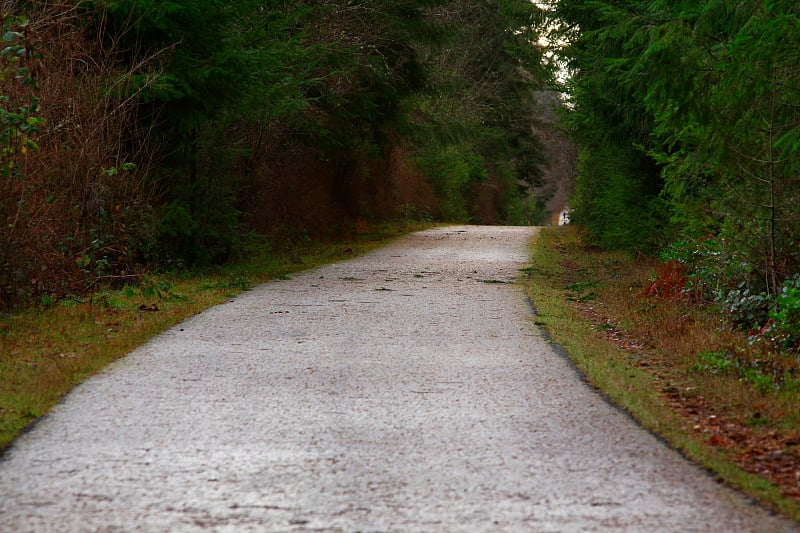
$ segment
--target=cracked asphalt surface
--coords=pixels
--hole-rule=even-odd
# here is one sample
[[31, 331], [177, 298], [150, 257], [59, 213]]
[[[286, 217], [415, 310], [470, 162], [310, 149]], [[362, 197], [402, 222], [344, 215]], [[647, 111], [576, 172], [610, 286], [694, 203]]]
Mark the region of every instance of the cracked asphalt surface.
[[790, 531], [794, 525], [768, 513], [690, 464], [589, 388], [560, 353], [551, 347], [535, 326], [531, 307], [516, 280], [527, 261], [526, 245], [536, 229], [499, 227], [447, 227], [414, 234], [366, 256], [263, 285], [166, 332], [74, 390], [54, 411], [16, 441], [0, 461], [0, 532], [147, 531]]

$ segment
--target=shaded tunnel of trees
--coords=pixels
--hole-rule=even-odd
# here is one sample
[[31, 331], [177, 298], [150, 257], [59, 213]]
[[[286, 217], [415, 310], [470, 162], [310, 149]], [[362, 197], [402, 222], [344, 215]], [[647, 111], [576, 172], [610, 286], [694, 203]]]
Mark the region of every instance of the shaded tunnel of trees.
[[[800, 323], [800, 47], [800, 8], [794, 1], [654, 0], [563, 0], [533, 3], [526, 0], [197, 0], [91, 0], [54, 2], [32, 1], [3, 2], [4, 46], [0, 54], [0, 221], [0, 293], [3, 309], [83, 292], [103, 282], [128, 280], [146, 271], [227, 261], [260, 239], [291, 240], [341, 235], [374, 222], [402, 217], [457, 222], [541, 224], [554, 176], [571, 173], [551, 169], [553, 158], [569, 159], [571, 151], [558, 131], [546, 91], [561, 88], [569, 102], [560, 120], [578, 147], [571, 217], [597, 245], [657, 256], [683, 265], [694, 293], [719, 302], [746, 324]], [[557, 67], [569, 75], [560, 85]]]
[[317, 0], [257, 1], [99, 0], [3, 2], [4, 46], [0, 60], [2, 77], [0, 215], [4, 227], [0, 244], [0, 291], [4, 308], [83, 292], [103, 282], [125, 282], [148, 270], [207, 264], [229, 260], [263, 237], [286, 240], [342, 235], [356, 226], [403, 217], [459, 222], [529, 224], [541, 219], [543, 201], [531, 192], [540, 184], [545, 156], [533, 125], [537, 120], [536, 91], [553, 87], [538, 39], [546, 14], [527, 0]]

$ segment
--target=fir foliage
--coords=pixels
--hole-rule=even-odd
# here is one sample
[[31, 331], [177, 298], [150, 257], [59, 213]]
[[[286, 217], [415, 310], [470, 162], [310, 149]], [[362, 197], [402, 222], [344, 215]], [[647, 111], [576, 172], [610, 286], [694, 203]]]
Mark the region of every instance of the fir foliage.
[[[800, 270], [798, 182], [800, 138], [800, 51], [795, 45], [800, 37], [799, 9], [795, 2], [663, 1], [604, 1], [560, 0], [555, 11], [566, 45], [562, 51], [573, 73], [569, 88], [575, 107], [569, 122], [580, 144], [583, 163], [579, 174], [575, 218], [585, 223], [599, 244], [637, 249], [674, 240], [701, 242], [712, 235], [722, 248], [718, 252], [736, 258], [751, 290], [776, 295], [785, 280]], [[641, 216], [632, 218], [623, 214], [634, 209]]]

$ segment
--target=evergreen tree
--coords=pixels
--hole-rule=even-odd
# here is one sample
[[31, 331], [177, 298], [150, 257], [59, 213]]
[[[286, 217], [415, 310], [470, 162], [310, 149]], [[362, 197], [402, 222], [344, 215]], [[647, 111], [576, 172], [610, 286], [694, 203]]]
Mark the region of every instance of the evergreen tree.
[[[571, 86], [576, 108], [571, 120], [582, 146], [583, 159], [590, 162], [579, 175], [576, 219], [587, 224], [604, 244], [631, 245], [607, 240], [602, 233], [609, 223], [630, 227], [632, 220], [612, 220], [620, 206], [630, 202], [629, 192], [640, 186], [668, 202], [673, 222], [672, 231], [665, 232], [661, 223], [649, 226], [650, 235], [661, 239], [680, 238], [695, 242], [715, 235], [716, 252], [729, 257], [735, 266], [726, 274], [729, 287], [744, 280], [754, 289], [776, 294], [784, 280], [800, 269], [797, 245], [800, 217], [797, 210], [797, 172], [800, 135], [798, 79], [798, 5], [787, 1], [729, 3], [723, 0], [589, 2], [578, 0], [561, 0], [556, 10], [566, 24], [562, 34], [569, 42], [566, 52], [575, 73]], [[627, 186], [616, 189], [599, 180], [619, 174], [619, 168], [629, 168]], [[635, 161], [648, 161], [646, 173]], [[615, 201], [605, 202], [608, 193]], [[645, 205], [654, 205], [644, 196]]]
[[[139, 107], [139, 141], [155, 145], [161, 159], [158, 178], [167, 200], [162, 210], [160, 230], [168, 253], [181, 260], [196, 263], [222, 260], [236, 249], [239, 230], [236, 187], [220, 163], [230, 157], [216, 143], [240, 116], [276, 117], [293, 109], [308, 81], [302, 77], [310, 68], [311, 59], [295, 26], [308, 10], [287, 8], [284, 2], [202, 0], [193, 2], [178, 1], [117, 0], [101, 4], [97, 23], [109, 45], [118, 48], [125, 83], [116, 84], [125, 89], [119, 98], [135, 98]], [[289, 71], [300, 64], [296, 74]]]
[[569, 44], [563, 51], [573, 74], [568, 87], [574, 111], [568, 119], [581, 151], [573, 209], [572, 220], [585, 226], [601, 245], [651, 251], [658, 243], [667, 217], [663, 202], [659, 197], [663, 184], [660, 170], [648, 152], [653, 143], [652, 134], [655, 118], [641, 97], [638, 84], [647, 75], [639, 70], [637, 62], [647, 49], [646, 26], [640, 14], [643, 1], [601, 2], [575, 0], [564, 0], [558, 3], [556, 13], [561, 28], [558, 36]]
[[544, 65], [538, 36], [543, 20], [542, 11], [525, 0], [470, 2], [462, 0], [451, 0], [435, 11], [434, 16], [441, 26], [444, 36], [440, 42], [425, 49], [425, 60], [431, 71], [428, 89], [415, 100], [416, 109], [413, 115], [414, 134], [423, 148], [417, 158], [445, 199], [445, 217], [459, 221], [472, 216], [469, 194], [473, 186], [492, 177], [505, 192], [506, 220], [529, 221], [529, 215], [520, 203], [529, 187], [538, 183], [544, 158], [539, 141], [532, 128], [538, 114], [532, 92], [550, 86], [551, 73]]

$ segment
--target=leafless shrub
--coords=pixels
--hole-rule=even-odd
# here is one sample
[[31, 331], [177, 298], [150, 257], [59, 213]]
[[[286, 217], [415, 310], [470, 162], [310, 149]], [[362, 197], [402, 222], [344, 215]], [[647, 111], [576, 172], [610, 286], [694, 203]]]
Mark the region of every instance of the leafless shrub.
[[[120, 98], [128, 92], [119, 85], [128, 83], [133, 72], [119, 68], [115, 48], [104, 42], [102, 18], [79, 7], [79, 3], [36, 2], [26, 7], [25, 40], [29, 53], [26, 66], [37, 85], [38, 117], [45, 120], [35, 137], [38, 149], [15, 154], [15, 175], [1, 176], [0, 216], [5, 227], [0, 245], [0, 307], [8, 309], [36, 299], [55, 300], [70, 294], [79, 294], [102, 279], [125, 279], [137, 272], [151, 230], [148, 212], [152, 193], [145, 178], [150, 161], [148, 147], [138, 142], [134, 130], [136, 108], [131, 99]], [[31, 88], [21, 86], [14, 77], [4, 76], [0, 85], [0, 93], [9, 97], [9, 107], [23, 100]], [[15, 6], [13, 2], [3, 3], [4, 13]]]

